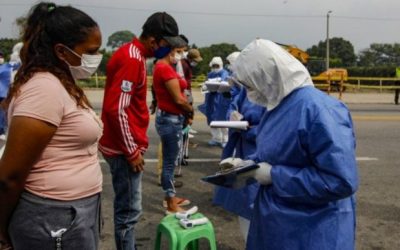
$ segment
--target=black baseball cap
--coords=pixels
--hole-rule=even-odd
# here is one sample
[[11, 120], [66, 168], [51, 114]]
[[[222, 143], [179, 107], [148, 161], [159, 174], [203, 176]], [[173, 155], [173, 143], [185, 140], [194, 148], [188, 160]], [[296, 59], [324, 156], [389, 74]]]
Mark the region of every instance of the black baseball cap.
[[156, 12], [149, 17], [144, 24], [142, 28], [143, 32], [154, 36], [158, 39], [162, 38], [168, 42], [172, 47], [182, 47], [188, 44], [186, 42], [179, 34], [179, 29], [177, 24], [175, 20], [172, 16], [165, 12]]

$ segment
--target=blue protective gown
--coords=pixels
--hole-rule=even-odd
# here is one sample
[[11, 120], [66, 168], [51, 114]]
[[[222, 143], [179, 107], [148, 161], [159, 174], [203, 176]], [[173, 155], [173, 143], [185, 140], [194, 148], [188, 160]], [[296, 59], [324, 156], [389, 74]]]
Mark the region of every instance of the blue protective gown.
[[[230, 130], [229, 138], [227, 144], [224, 148], [221, 159], [233, 156], [244, 159], [246, 159], [256, 151], [256, 136], [257, 126], [266, 109], [264, 107], [254, 104], [247, 99], [245, 88], [241, 88], [236, 96], [235, 94], [234, 96], [227, 114], [227, 120], [229, 120], [229, 116], [232, 111], [236, 110], [244, 116], [243, 120], [248, 121], [251, 127], [247, 130]], [[222, 207], [226, 210], [250, 220], [254, 201], [259, 187], [259, 183], [254, 183], [243, 188], [237, 189], [232, 189], [221, 187], [216, 187], [214, 195], [213, 203]]]
[[10, 85], [11, 81], [11, 75], [13, 70], [13, 66], [11, 64], [7, 63], [0, 65], [0, 98], [2, 98], [4, 99], [7, 95]]
[[[201, 112], [207, 117], [207, 124], [209, 124], [213, 121], [218, 121], [225, 120], [227, 111], [231, 100], [230, 97], [225, 97], [222, 93], [216, 92], [210, 92], [205, 94], [205, 100], [203, 104], [198, 107]], [[213, 72], [208, 73], [207, 78], [210, 79], [219, 77], [223, 81], [227, 80], [229, 73], [224, 68], [217, 73]]]
[[355, 249], [355, 226], [356, 222], [354, 193], [358, 186], [358, 177], [355, 153], [355, 140], [351, 116], [345, 105], [335, 99], [312, 87], [304, 87], [294, 91], [286, 97], [282, 101], [275, 109], [265, 113], [260, 123], [257, 138], [257, 148], [254, 160], [258, 162], [267, 162], [272, 165], [271, 176], [273, 185], [261, 186], [256, 198], [247, 241], [247, 249], [258, 249], [294, 250], [298, 249], [313, 250], [331, 249], [342, 250]]
[[[7, 96], [11, 81], [11, 78], [13, 67], [11, 64], [7, 63], [0, 65], [0, 101], [1, 101]], [[5, 111], [1, 108], [0, 109], [0, 134], [4, 134], [7, 126], [6, 115]]]

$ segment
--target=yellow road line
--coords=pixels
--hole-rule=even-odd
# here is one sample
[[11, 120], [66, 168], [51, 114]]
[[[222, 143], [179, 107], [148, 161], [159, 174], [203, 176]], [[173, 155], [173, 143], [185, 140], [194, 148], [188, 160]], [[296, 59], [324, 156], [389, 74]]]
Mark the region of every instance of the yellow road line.
[[356, 115], [352, 116], [353, 120], [358, 121], [400, 121], [400, 115]]

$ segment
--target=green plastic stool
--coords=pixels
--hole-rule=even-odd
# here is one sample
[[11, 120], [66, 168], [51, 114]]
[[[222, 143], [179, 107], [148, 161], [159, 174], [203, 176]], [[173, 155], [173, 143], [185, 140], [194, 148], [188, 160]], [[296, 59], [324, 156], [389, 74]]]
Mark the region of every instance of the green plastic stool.
[[[197, 250], [199, 241], [197, 241], [201, 238], [205, 238], [209, 240], [211, 250], [216, 250], [216, 243], [213, 225], [210, 221], [205, 224], [196, 226], [189, 229], [185, 229], [179, 225], [179, 219], [175, 219], [175, 215], [166, 215], [161, 221], [157, 228], [157, 233], [156, 237], [155, 250], [160, 250], [161, 246], [161, 237], [163, 233], [168, 237], [169, 241], [170, 250], [183, 250], [187, 247], [191, 250]], [[195, 213], [190, 219], [196, 219], [204, 217], [201, 213]]]

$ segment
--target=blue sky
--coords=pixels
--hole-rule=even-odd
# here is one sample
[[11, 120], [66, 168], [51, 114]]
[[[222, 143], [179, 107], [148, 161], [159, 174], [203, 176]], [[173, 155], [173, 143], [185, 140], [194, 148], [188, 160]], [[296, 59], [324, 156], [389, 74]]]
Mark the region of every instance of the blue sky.
[[[252, 40], [257, 37], [268, 39], [281, 43], [295, 45], [304, 50], [319, 42], [326, 39], [326, 14], [331, 9], [330, 20], [330, 37], [342, 37], [353, 44], [356, 52], [362, 49], [368, 48], [371, 43], [400, 43], [400, 15], [400, 0], [249, 0], [245, 1], [241, 0], [148, 0], [144, 1], [128, 0], [63, 0], [54, 2], [58, 4], [68, 4], [81, 9], [93, 17], [99, 24], [103, 34], [103, 44], [106, 44], [108, 36], [118, 30], [129, 30], [138, 35], [140, 34], [142, 24], [149, 15], [156, 11], [165, 11], [174, 16], [180, 27], [180, 31], [188, 37], [190, 41], [200, 47], [223, 42], [234, 43], [241, 49]], [[25, 0], [0, 0], [0, 38], [7, 37], [15, 37], [18, 33], [14, 22], [17, 17], [25, 15], [31, 6], [39, 1]]]

